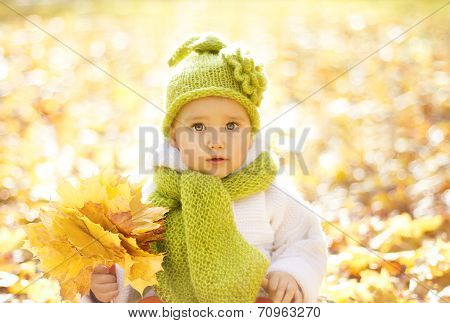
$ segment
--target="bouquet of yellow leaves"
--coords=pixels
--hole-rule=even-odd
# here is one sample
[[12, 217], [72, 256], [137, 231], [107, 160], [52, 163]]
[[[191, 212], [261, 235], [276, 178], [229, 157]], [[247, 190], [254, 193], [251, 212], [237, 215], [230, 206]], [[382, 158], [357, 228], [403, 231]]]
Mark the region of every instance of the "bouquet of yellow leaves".
[[169, 209], [141, 203], [142, 182], [131, 185], [126, 178], [116, 175], [110, 169], [100, 174], [80, 181], [74, 186], [65, 180], [58, 184], [59, 201], [51, 204], [41, 213], [41, 222], [26, 225], [30, 248], [40, 258], [40, 268], [46, 277], [58, 280], [61, 285], [61, 298], [76, 302], [78, 293], [84, 295], [89, 292], [92, 272], [97, 265], [111, 266], [117, 262], [124, 270], [124, 283], [129, 284], [142, 294], [146, 286], [157, 285], [156, 273], [161, 270], [164, 253], [156, 253], [149, 250], [149, 243], [162, 239], [164, 231], [164, 215]]

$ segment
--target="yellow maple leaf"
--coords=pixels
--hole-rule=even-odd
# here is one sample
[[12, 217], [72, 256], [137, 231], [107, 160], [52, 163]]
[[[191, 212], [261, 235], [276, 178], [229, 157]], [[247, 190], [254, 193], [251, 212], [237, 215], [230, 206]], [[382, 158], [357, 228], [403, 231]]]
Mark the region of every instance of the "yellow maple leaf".
[[120, 244], [120, 240], [118, 234], [104, 230], [100, 225], [94, 223], [84, 216], [77, 217], [69, 214], [62, 215], [56, 215], [53, 224], [55, 233], [64, 235], [73, 246], [81, 253], [86, 256], [99, 256], [107, 260], [115, 261], [120, 259], [121, 255], [124, 251]]
[[[89, 290], [92, 272], [96, 266], [102, 264], [108, 266], [117, 263], [125, 268], [125, 281], [142, 293], [144, 287], [157, 284], [156, 273], [162, 269], [163, 254], [152, 254], [146, 250], [147, 242], [160, 239], [163, 231], [162, 222], [165, 213], [170, 211], [166, 208], [154, 207], [140, 202], [142, 183], [132, 185], [109, 169], [99, 174], [83, 180], [74, 185], [68, 181], [62, 181], [58, 186], [59, 201], [50, 207], [45, 208], [41, 215], [41, 223], [28, 224], [27, 230], [30, 248], [40, 259], [40, 268], [46, 276], [59, 281], [62, 298], [75, 302], [78, 294], [86, 294]], [[144, 238], [138, 241], [141, 233]]]
[[142, 295], [144, 290], [147, 286], [157, 285], [156, 273], [161, 270], [163, 270], [162, 263], [164, 255], [152, 255], [143, 257], [137, 256], [131, 256], [128, 254], [126, 254], [123, 266], [124, 266], [124, 283], [129, 284]]
[[[26, 228], [30, 244], [40, 260], [39, 267], [43, 271], [45, 276], [59, 281], [61, 288], [61, 297], [75, 302], [77, 293], [85, 294], [90, 290], [85, 287], [90, 285], [90, 275], [94, 267], [105, 262], [103, 258], [96, 255], [88, 257], [82, 255], [66, 240], [58, 240], [57, 235], [52, 235], [42, 223], [36, 223], [34, 224], [29, 224]], [[85, 274], [88, 270], [89, 275]]]

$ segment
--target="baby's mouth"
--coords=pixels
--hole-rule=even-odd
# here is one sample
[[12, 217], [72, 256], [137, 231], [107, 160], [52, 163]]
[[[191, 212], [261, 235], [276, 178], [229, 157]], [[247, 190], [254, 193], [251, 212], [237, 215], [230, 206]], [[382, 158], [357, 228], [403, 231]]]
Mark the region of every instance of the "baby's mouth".
[[229, 160], [223, 157], [219, 156], [217, 157], [215, 157], [207, 159], [207, 161], [215, 164], [227, 162], [225, 161]]

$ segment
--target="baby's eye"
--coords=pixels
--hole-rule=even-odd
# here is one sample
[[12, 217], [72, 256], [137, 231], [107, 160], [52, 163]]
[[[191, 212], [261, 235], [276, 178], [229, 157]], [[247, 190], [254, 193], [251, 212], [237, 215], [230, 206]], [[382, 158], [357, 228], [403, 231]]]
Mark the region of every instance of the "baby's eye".
[[232, 130], [236, 129], [237, 126], [238, 128], [238, 124], [235, 122], [230, 122], [226, 124], [226, 129], [228, 130]]
[[196, 131], [201, 131], [205, 129], [206, 128], [203, 123], [195, 123], [190, 127], [192, 128]]

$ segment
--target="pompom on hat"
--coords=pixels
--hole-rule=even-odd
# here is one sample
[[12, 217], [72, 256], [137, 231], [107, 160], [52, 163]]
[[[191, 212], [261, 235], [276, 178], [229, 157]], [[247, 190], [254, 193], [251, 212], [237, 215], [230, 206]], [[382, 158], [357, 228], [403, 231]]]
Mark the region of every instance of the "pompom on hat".
[[168, 61], [169, 66], [175, 69], [167, 84], [165, 96], [165, 106], [166, 112], [162, 125], [162, 130], [165, 137], [169, 138], [171, 125], [182, 106], [195, 99], [210, 96], [217, 96], [229, 98], [235, 100], [245, 108], [250, 120], [253, 134], [259, 131], [260, 121], [258, 109], [263, 98], [263, 93], [267, 86], [267, 80], [262, 65], [257, 65], [247, 50], [242, 52], [241, 48], [231, 48], [227, 46], [218, 34], [209, 32], [191, 36], [180, 45]]

